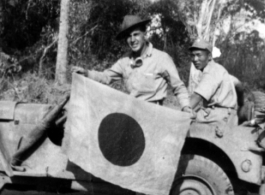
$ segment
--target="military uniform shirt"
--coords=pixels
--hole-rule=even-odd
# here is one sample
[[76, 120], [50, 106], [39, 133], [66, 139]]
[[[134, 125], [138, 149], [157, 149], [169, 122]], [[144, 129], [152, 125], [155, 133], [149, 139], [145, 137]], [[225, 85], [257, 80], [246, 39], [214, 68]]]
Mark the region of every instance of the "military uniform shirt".
[[198, 85], [194, 91], [196, 93], [202, 96], [206, 101], [204, 104], [206, 107], [209, 106], [214, 106], [221, 107], [237, 109], [237, 97], [234, 85], [229, 74], [225, 68], [217, 63], [213, 62], [215, 61], [210, 61], [203, 71]]
[[180, 79], [178, 72], [173, 61], [170, 56], [166, 53], [161, 51], [154, 48], [151, 43], [149, 43], [145, 53], [140, 57], [134, 60], [131, 56], [131, 52], [126, 54], [114, 64], [111, 68], [106, 70], [102, 72], [94, 71], [88, 71], [88, 77], [99, 82], [106, 84], [110, 84], [111, 82], [123, 79], [126, 87], [130, 94], [131, 95], [139, 99], [147, 101], [155, 101], [162, 100], [166, 97], [168, 84], [172, 86], [174, 94], [178, 97], [179, 102], [182, 108], [189, 105], [189, 98], [187, 90], [184, 84]]

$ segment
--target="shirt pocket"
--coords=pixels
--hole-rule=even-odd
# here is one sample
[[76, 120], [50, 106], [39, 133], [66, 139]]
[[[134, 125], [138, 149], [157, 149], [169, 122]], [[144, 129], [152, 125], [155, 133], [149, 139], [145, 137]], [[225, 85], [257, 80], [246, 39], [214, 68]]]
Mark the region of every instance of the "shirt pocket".
[[139, 73], [135, 75], [134, 75], [131, 81], [133, 83], [131, 83], [133, 90], [137, 91], [139, 93], [152, 93], [156, 91], [156, 83], [157, 75], [153, 73]]

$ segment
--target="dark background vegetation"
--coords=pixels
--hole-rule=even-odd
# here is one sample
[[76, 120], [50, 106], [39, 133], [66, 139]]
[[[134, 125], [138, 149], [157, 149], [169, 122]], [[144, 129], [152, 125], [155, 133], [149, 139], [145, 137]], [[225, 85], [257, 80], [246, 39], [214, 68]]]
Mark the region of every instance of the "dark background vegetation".
[[[6, 99], [20, 101], [51, 103], [57, 102], [59, 96], [62, 96], [69, 89], [69, 85], [59, 86], [54, 82], [57, 50], [57, 39], [59, 27], [60, 4], [60, 0], [1, 0], [0, 5], [0, 47], [2, 51], [15, 59], [15, 63], [11, 62], [0, 66], [0, 99]], [[70, 5], [69, 22], [69, 47], [68, 56], [69, 66], [74, 65], [81, 66], [88, 69], [104, 70], [112, 65], [126, 50], [126, 43], [115, 41], [115, 36], [119, 30], [119, 26], [125, 14], [138, 14], [144, 17], [151, 17], [156, 14], [161, 14], [161, 27], [165, 32], [161, 35], [153, 35], [150, 40], [156, 48], [166, 51], [172, 56], [183, 80], [187, 84], [189, 73], [190, 62], [188, 48], [193, 40], [189, 29], [183, 20], [184, 13], [179, 9], [179, 5], [172, 0], [165, 0], [152, 3], [146, 0], [141, 1], [135, 0], [72, 0]], [[235, 33], [232, 31], [230, 34], [217, 40], [216, 44], [221, 50], [222, 56], [216, 60], [225, 66], [231, 74], [235, 75], [243, 82], [252, 89], [265, 90], [265, 50], [264, 40], [260, 38], [258, 31]], [[264, 8], [259, 10], [260, 6], [256, 6], [256, 13], [255, 17], [264, 20]], [[7, 74], [8, 67], [14, 65], [22, 67], [17, 71], [11, 71]]]

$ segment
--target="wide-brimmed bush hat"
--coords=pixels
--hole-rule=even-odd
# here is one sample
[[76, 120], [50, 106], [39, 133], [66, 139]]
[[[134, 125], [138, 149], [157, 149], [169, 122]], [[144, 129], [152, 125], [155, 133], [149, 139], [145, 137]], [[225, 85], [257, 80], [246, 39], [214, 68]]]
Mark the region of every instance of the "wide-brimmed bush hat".
[[211, 54], [212, 52], [212, 47], [210, 43], [203, 39], [199, 39], [195, 40], [195, 41], [189, 49], [190, 51], [196, 49], [206, 50], [210, 52]]
[[137, 27], [141, 26], [146, 25], [152, 20], [148, 19], [143, 19], [139, 16], [135, 15], [126, 15], [124, 18], [122, 23], [120, 27], [120, 32], [117, 34], [116, 39], [119, 40], [123, 39], [130, 31], [136, 27]]

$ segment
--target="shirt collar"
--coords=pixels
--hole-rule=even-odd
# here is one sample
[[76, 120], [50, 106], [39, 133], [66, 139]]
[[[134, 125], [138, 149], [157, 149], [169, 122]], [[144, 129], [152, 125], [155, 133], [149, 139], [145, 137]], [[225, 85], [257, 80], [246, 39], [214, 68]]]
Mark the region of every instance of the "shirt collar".
[[215, 62], [212, 60], [210, 61], [209, 61], [205, 68], [204, 68], [202, 72], [205, 72], [203, 73], [209, 72], [209, 71], [211, 67], [211, 65]]
[[147, 47], [146, 51], [142, 57], [144, 58], [149, 57], [153, 56], [152, 55], [153, 50], [153, 46], [152, 43], [148, 42], [147, 43]]

